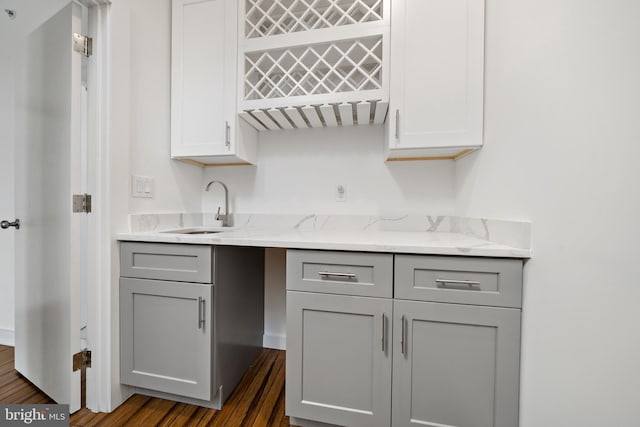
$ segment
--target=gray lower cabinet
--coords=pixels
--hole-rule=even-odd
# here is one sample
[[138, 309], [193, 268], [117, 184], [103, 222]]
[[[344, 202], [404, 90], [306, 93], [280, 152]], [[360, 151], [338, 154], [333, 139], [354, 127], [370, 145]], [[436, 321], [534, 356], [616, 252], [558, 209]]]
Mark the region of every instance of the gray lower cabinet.
[[[287, 367], [286, 412], [297, 425], [315, 426], [325, 423], [343, 426], [511, 427], [518, 425], [522, 260], [510, 259], [353, 253], [289, 250], [287, 256]], [[359, 295], [371, 291], [370, 296], [348, 296], [352, 289]], [[392, 260], [393, 278], [388, 276]], [[392, 295], [394, 299], [372, 297]]]
[[394, 345], [393, 378], [393, 426], [470, 427], [514, 427], [518, 425], [519, 357], [520, 349], [520, 309], [426, 302], [394, 300]]
[[120, 286], [121, 322], [129, 327], [122, 328], [121, 336], [122, 350], [126, 357], [122, 358], [122, 382], [131, 385], [206, 400], [211, 399], [211, 361], [212, 337], [211, 310], [213, 299], [213, 286], [209, 284], [200, 284], [142, 279], [122, 278]]
[[300, 418], [341, 425], [366, 427], [389, 426], [391, 413], [391, 341], [390, 337], [391, 329], [392, 299], [324, 294], [317, 293], [289, 291], [287, 295], [287, 374], [286, 405], [288, 413]]
[[264, 326], [264, 250], [260, 248], [141, 242], [121, 242], [120, 314], [121, 354], [121, 383], [136, 387], [138, 393], [151, 395], [219, 409], [262, 349]]

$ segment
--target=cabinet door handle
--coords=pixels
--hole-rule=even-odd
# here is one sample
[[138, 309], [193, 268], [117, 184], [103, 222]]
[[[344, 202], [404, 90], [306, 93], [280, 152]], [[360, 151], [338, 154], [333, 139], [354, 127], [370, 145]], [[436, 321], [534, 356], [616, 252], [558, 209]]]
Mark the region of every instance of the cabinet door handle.
[[325, 277], [331, 276], [335, 277], [352, 278], [356, 278], [356, 274], [352, 273], [332, 272], [324, 271], [320, 271], [319, 270], [318, 275]]
[[386, 335], [386, 324], [387, 326], [386, 314], [382, 313], [382, 329], [381, 348], [384, 353], [386, 349], [386, 340], [387, 342]]
[[400, 138], [400, 114], [399, 109], [396, 109], [395, 118], [395, 138], [398, 139]]
[[468, 285], [470, 287], [475, 286], [479, 286], [480, 282], [476, 281], [466, 280], [458, 280], [450, 279], [436, 278], [435, 281], [438, 285], [439, 286], [445, 286], [448, 284]]
[[204, 328], [205, 324], [205, 299], [201, 297], [198, 297], [198, 329], [200, 329]]
[[225, 124], [225, 144], [228, 150], [229, 149], [230, 149], [231, 142], [230, 139], [230, 127], [228, 121], [226, 121]]
[[404, 314], [401, 318], [401, 354], [405, 356], [406, 350], [406, 341], [405, 336], [406, 334], [405, 317]]

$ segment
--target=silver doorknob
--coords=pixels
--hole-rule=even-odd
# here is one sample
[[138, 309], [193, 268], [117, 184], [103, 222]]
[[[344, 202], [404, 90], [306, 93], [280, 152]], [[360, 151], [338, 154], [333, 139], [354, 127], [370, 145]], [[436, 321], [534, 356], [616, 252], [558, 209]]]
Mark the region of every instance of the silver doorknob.
[[10, 222], [6, 220], [1, 221], [0, 223], [0, 227], [3, 229], [7, 229], [10, 227], [14, 227], [17, 229], [21, 228], [20, 227], [20, 221], [21, 220], [17, 219], [13, 222]]

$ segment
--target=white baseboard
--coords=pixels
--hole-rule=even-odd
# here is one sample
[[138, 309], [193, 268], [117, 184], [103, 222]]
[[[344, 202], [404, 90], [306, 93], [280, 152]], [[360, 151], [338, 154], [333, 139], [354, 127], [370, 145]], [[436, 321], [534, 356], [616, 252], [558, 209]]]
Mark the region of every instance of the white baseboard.
[[268, 348], [282, 350], [286, 350], [286, 335], [264, 334], [263, 337], [263, 347]]
[[2, 345], [14, 347], [15, 345], [15, 331], [13, 330], [0, 329], [0, 345]]

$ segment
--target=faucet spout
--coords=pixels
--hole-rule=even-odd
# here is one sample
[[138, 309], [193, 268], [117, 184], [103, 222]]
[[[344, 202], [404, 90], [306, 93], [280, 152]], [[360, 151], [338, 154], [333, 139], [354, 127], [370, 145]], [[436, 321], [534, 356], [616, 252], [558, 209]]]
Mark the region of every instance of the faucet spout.
[[[229, 221], [230, 217], [229, 213], [228, 196], [228, 189], [226, 185], [222, 182], [220, 181], [214, 180], [210, 182], [209, 182], [206, 187], [206, 191], [209, 191], [212, 184], [217, 184], [221, 185], [224, 191], [224, 195], [225, 213], [222, 220], [223, 222], [223, 226], [230, 226]], [[218, 211], [219, 213], [219, 208]]]

